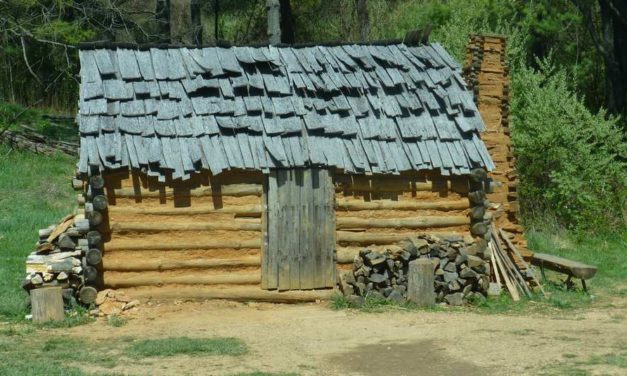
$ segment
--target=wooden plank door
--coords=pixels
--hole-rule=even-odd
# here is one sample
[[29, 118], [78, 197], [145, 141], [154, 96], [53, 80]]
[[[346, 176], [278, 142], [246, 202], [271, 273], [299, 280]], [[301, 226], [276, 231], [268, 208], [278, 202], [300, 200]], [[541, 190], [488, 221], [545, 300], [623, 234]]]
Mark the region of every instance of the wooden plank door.
[[292, 290], [334, 287], [336, 282], [335, 247], [335, 228], [334, 191], [330, 173], [324, 169], [278, 169], [270, 172], [264, 191], [266, 209], [263, 222], [264, 232], [264, 240], [262, 248], [262, 288], [267, 289]]

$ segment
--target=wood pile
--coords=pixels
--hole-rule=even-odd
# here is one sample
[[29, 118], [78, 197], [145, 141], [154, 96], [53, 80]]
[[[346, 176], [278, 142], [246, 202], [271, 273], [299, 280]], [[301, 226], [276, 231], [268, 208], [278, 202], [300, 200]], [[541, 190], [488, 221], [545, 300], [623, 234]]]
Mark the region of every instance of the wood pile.
[[56, 152], [61, 152], [73, 156], [78, 156], [78, 143], [64, 141], [58, 140], [54, 140], [46, 136], [39, 133], [34, 129], [25, 125], [19, 125], [19, 131], [13, 131], [7, 129], [0, 133], [0, 139], [4, 140], [12, 147], [19, 149], [27, 150], [41, 154], [52, 154]]
[[26, 276], [21, 285], [29, 294], [34, 289], [53, 286], [60, 286], [63, 290], [63, 296], [66, 303], [77, 300], [84, 304], [94, 303], [97, 293], [97, 287], [102, 283], [102, 247], [103, 239], [101, 227], [107, 214], [107, 199], [103, 194], [104, 182], [101, 176], [97, 175], [90, 178], [90, 183], [86, 188], [81, 179], [74, 179], [72, 183], [75, 189], [83, 191], [78, 197], [79, 208], [78, 213], [66, 216], [59, 223], [38, 231], [39, 240], [36, 245], [36, 250], [27, 257], [26, 264]]
[[490, 251], [485, 241], [468, 238], [464, 239], [460, 236], [449, 236], [421, 235], [404, 240], [382, 252], [365, 248], [355, 257], [352, 270], [343, 274], [340, 278], [340, 287], [345, 296], [365, 297], [370, 296], [397, 302], [405, 302], [407, 295], [409, 262], [421, 258], [431, 260], [435, 277], [436, 301], [460, 306], [465, 301], [474, 297], [481, 299], [485, 297], [490, 283], [491, 268], [490, 263]]

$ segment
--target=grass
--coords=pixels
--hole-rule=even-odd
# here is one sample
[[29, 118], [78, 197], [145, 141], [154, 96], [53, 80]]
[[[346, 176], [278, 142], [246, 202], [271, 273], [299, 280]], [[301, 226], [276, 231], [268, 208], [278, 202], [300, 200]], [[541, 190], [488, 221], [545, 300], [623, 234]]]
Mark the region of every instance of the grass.
[[11, 319], [24, 318], [26, 294], [20, 289], [20, 283], [25, 275], [25, 258], [32, 251], [37, 240], [37, 230], [58, 222], [64, 216], [73, 211], [75, 204], [73, 192], [70, 186], [70, 179], [75, 163], [75, 159], [60, 155], [47, 156], [13, 150], [0, 143], [0, 278], [3, 282], [0, 286], [0, 318]]
[[27, 108], [17, 104], [0, 102], [0, 130], [9, 125], [9, 130], [21, 130], [17, 124], [22, 124], [34, 129], [41, 134], [52, 139], [75, 142], [78, 142], [78, 132], [75, 125], [62, 124], [54, 123], [44, 118], [44, 114], [50, 114], [49, 108], [45, 111], [39, 109]]
[[246, 346], [242, 341], [235, 338], [213, 338], [209, 339], [181, 337], [175, 338], [151, 339], [138, 341], [132, 344], [128, 350], [130, 355], [136, 357], [164, 357], [184, 354], [197, 356], [212, 355], [240, 355], [244, 354], [248, 351]]
[[[182, 337], [135, 341], [131, 338], [119, 337], [112, 339], [95, 341], [67, 336], [49, 336], [34, 326], [20, 324], [10, 324], [0, 332], [0, 375], [6, 376], [39, 375], [93, 375], [94, 373], [82, 371], [82, 367], [101, 369], [105, 373], [95, 373], [99, 375], [111, 375], [115, 373], [106, 372], [121, 364], [128, 365], [146, 365], [144, 358], [151, 357], [167, 357], [179, 355], [210, 356], [220, 355], [227, 356], [235, 356], [247, 353], [247, 346], [241, 341], [234, 338], [194, 338]], [[249, 375], [276, 375], [257, 372]]]

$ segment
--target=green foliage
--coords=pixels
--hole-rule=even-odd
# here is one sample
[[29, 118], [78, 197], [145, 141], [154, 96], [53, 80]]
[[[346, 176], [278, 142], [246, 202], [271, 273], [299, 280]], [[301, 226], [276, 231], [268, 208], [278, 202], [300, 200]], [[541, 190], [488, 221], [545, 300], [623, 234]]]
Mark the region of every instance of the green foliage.
[[548, 61], [538, 62], [540, 70], [520, 66], [513, 74], [512, 88], [514, 93], [512, 104], [512, 113], [515, 117], [513, 139], [518, 159], [517, 163], [521, 184], [519, 192], [523, 208], [527, 215], [548, 215], [557, 219], [565, 227], [599, 231], [610, 230], [626, 226], [624, 214], [627, 194], [627, 166], [624, 161], [627, 151], [627, 144], [617, 124], [617, 119], [608, 117], [602, 110], [595, 114], [590, 112], [579, 97], [574, 93], [564, 70], [557, 69]]
[[38, 38], [58, 41], [62, 43], [74, 45], [80, 42], [93, 39], [97, 36], [95, 30], [84, 29], [79, 23], [60, 20], [55, 20], [38, 26], [33, 30], [33, 34]]
[[74, 206], [72, 190], [69, 183], [75, 160], [61, 155], [47, 156], [15, 151], [0, 143], [0, 217], [0, 248], [2, 256], [2, 266], [0, 270], [0, 279], [5, 282], [0, 285], [0, 317], [16, 319], [24, 318], [26, 294], [20, 289], [20, 282], [25, 275], [24, 268], [26, 256], [33, 251], [37, 238], [37, 230], [55, 223], [61, 218], [71, 212]]
[[117, 315], [111, 315], [107, 318], [107, 322], [109, 326], [116, 327], [121, 327], [125, 325], [128, 321], [128, 319], [124, 317]]
[[131, 344], [128, 350], [130, 355], [137, 357], [160, 357], [182, 355], [181, 354], [198, 356], [207, 355], [241, 355], [249, 352], [246, 346], [241, 340], [234, 338], [200, 338], [177, 337], [173, 338], [169, 338], [142, 340]]

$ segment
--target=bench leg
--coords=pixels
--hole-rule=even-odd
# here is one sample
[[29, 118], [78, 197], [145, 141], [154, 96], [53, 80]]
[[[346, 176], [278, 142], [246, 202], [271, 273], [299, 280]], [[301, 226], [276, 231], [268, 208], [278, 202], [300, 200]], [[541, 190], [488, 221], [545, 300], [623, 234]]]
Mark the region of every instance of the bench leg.
[[582, 286], [585, 293], [588, 293], [587, 287], [586, 283], [584, 279], [581, 279]]
[[574, 288], [574, 285], [572, 281], [572, 276], [570, 275], [569, 274], [567, 278], [564, 282], [564, 286], [565, 285], [567, 290], [570, 290]]

